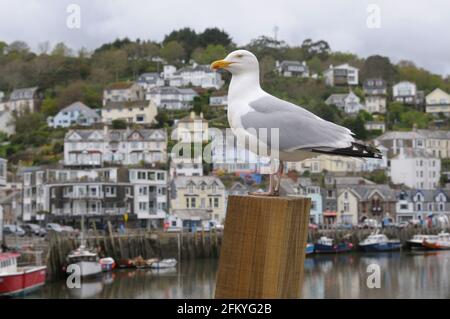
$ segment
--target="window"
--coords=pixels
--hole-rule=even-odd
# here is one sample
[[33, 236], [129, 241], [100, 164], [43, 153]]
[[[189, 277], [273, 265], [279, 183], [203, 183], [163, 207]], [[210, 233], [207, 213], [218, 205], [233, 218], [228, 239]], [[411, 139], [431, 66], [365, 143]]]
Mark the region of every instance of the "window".
[[157, 172], [157, 180], [165, 180], [165, 174], [163, 172], [159, 172], [158, 174]]
[[219, 208], [219, 198], [215, 197], [214, 200], [214, 208]]
[[344, 203], [344, 212], [349, 212], [350, 210], [350, 208], [349, 203]]
[[407, 204], [401, 204], [400, 207], [400, 209], [405, 210], [409, 207], [408, 206]]
[[196, 198], [194, 197], [192, 198], [191, 199], [191, 208], [195, 208], [196, 206]]

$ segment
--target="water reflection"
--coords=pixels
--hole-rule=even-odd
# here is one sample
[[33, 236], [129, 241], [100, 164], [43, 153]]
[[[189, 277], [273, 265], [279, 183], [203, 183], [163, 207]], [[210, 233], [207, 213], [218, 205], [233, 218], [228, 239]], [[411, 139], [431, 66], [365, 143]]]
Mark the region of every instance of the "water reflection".
[[[312, 256], [305, 259], [305, 270], [303, 294], [303, 298], [450, 298], [450, 252], [403, 252], [399, 253], [350, 254]], [[120, 270], [110, 273], [106, 273], [95, 279], [82, 281], [82, 287], [78, 289], [68, 289], [64, 281], [48, 284], [39, 291], [28, 297], [36, 298], [212, 298], [214, 294], [217, 260], [199, 260], [190, 262], [182, 262], [174, 269], [152, 270]], [[381, 270], [381, 288], [370, 289], [367, 285], [367, 278], [370, 274], [366, 268], [372, 264], [378, 264]]]

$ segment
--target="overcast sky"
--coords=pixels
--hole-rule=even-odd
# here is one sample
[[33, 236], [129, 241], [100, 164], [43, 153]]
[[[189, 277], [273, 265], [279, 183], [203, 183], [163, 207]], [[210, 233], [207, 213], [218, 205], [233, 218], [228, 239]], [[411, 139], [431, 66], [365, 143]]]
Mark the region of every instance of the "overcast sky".
[[[0, 39], [9, 43], [15, 40], [27, 41], [34, 50], [39, 42], [48, 41], [53, 44], [63, 41], [73, 48], [87, 47], [91, 49], [119, 37], [150, 39], [159, 41], [172, 30], [187, 26], [201, 32], [204, 28], [216, 26], [227, 31], [238, 45], [246, 44], [252, 39], [260, 35], [273, 35], [273, 29], [275, 25], [279, 27], [278, 38], [292, 44], [299, 44], [306, 38], [327, 40], [333, 50], [354, 52], [363, 57], [374, 54], [387, 55], [395, 62], [401, 59], [407, 59], [434, 72], [445, 75], [450, 74], [450, 39], [448, 35], [450, 11], [450, 1], [442, 0], [415, 1], [411, 0], [273, 0], [269, 1], [215, 0], [75, 0], [16, 0], [12, 1], [0, 0], [2, 6], [0, 12]], [[72, 30], [66, 26], [68, 4], [78, 4], [81, 9], [81, 28]], [[380, 28], [368, 28], [367, 21], [378, 21], [370, 18], [367, 11], [370, 4], [377, 4], [380, 10]]]

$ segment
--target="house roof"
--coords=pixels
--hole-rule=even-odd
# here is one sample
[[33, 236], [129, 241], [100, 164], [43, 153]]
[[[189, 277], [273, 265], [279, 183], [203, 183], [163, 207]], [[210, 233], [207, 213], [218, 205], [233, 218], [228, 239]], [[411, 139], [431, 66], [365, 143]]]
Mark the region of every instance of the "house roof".
[[385, 140], [400, 139], [413, 139], [422, 138], [423, 136], [417, 132], [415, 131], [389, 131], [376, 138], [381, 141]]
[[[77, 134], [82, 139], [79, 141], [91, 141], [90, 136], [97, 136], [98, 138], [94, 140], [117, 142], [129, 140], [133, 133], [138, 132], [143, 140], [160, 141], [164, 141], [167, 137], [167, 133], [165, 129], [150, 129], [128, 130], [125, 129], [121, 130], [109, 130], [105, 131], [100, 129], [99, 130], [85, 129], [77, 129], [73, 130], [69, 130], [64, 137], [67, 141], [72, 134]], [[157, 138], [158, 134], [162, 138]]]
[[435, 197], [442, 193], [446, 196], [447, 201], [450, 200], [450, 190], [440, 189], [429, 190], [409, 189], [401, 189], [403, 190], [398, 190], [395, 192], [397, 200], [398, 199], [399, 199], [401, 193], [405, 193], [407, 196], [407, 200], [410, 201], [419, 193], [423, 195], [424, 200], [422, 201], [427, 202], [433, 202], [435, 201]]
[[399, 153], [392, 157], [392, 159], [403, 159], [424, 158], [436, 158], [438, 157], [432, 155], [425, 150], [426, 149], [412, 148], [401, 148]]
[[95, 111], [87, 106], [81, 102], [77, 101], [62, 109], [59, 113], [66, 112], [77, 111], [83, 114], [83, 116], [87, 117], [100, 118], [99, 114]]
[[115, 82], [117, 83], [113, 83], [107, 86], [106, 89], [113, 90], [121, 90], [128, 89], [134, 85], [134, 82]]
[[438, 130], [432, 130], [418, 129], [417, 132], [419, 134], [425, 137], [425, 138], [436, 139], [446, 139], [444, 140], [450, 139], [450, 131]]
[[396, 201], [396, 195], [394, 190], [389, 187], [389, 185], [383, 184], [375, 184], [371, 185], [346, 185], [338, 187], [338, 191], [337, 191], [340, 196], [344, 191], [349, 190], [356, 194], [359, 199], [364, 201], [365, 200], [369, 200], [374, 194], [378, 194], [386, 201]]
[[209, 186], [212, 185], [215, 181], [219, 187], [224, 188], [224, 184], [222, 182], [218, 177], [212, 176], [178, 176], [173, 179], [174, 186], [175, 184], [176, 188], [185, 188], [189, 185], [188, 184], [192, 183], [196, 186], [200, 186], [203, 183], [207, 183], [205, 184]]
[[162, 86], [164, 87], [159, 87], [151, 88], [149, 92], [151, 93], [149, 94], [158, 94], [162, 95], [167, 94], [191, 94], [195, 95], [197, 94], [193, 89], [189, 88], [180, 88], [168, 86]]
[[9, 99], [12, 101], [17, 100], [29, 99], [33, 99], [38, 88], [39, 87], [32, 87], [28, 88], [24, 88], [18, 89], [13, 90], [11, 94]]

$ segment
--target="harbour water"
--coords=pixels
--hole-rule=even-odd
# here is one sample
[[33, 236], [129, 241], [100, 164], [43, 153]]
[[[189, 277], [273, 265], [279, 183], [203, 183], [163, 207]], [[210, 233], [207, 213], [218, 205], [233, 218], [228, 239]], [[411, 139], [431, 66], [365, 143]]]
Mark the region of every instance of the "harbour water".
[[[315, 255], [305, 258], [305, 275], [303, 289], [303, 298], [450, 298], [450, 250], [439, 252], [405, 252], [368, 254], [360, 253], [353, 253], [333, 255]], [[175, 270], [117, 270], [111, 273], [105, 273], [100, 277], [87, 281], [83, 280], [80, 288], [67, 288], [65, 280], [48, 284], [38, 291], [26, 297], [29, 298], [184, 298], [212, 298], [214, 294], [215, 281], [218, 259], [203, 259], [180, 263]], [[378, 265], [380, 272], [379, 288], [370, 288], [367, 284], [368, 277], [373, 273], [368, 265]]]

